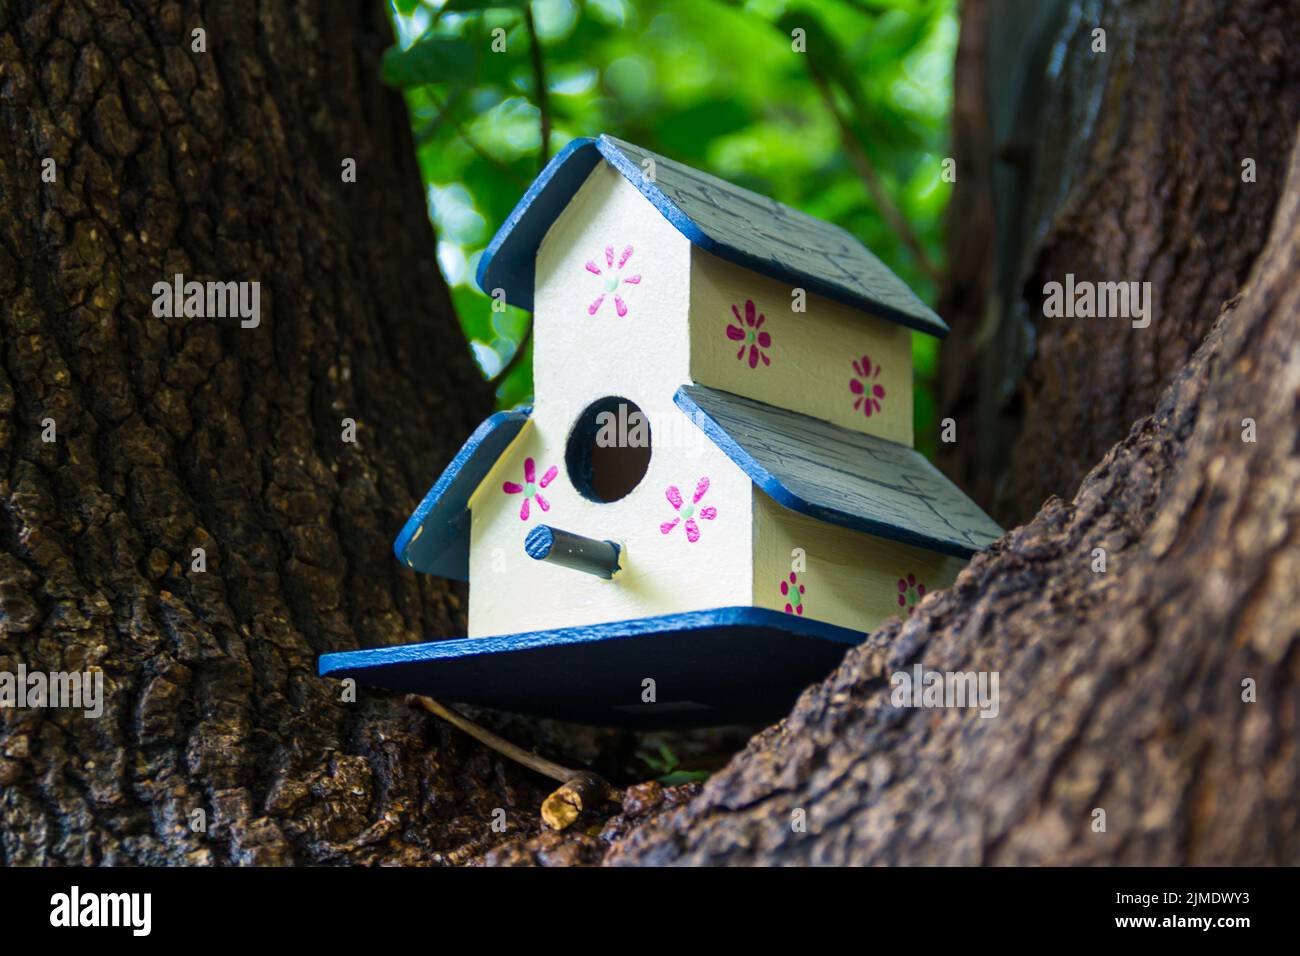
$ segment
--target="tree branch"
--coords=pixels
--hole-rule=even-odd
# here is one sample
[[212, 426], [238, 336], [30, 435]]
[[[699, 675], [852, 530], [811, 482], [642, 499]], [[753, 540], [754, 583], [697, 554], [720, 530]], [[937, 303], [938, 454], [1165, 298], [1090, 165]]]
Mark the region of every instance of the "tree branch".
[[431, 101], [439, 112], [438, 117], [427, 124], [417, 135], [417, 142], [422, 144], [431, 138], [439, 123], [445, 120], [471, 151], [515, 183], [525, 189], [531, 184], [505, 163], [489, 153], [474, 140], [452, 113], [458, 93], [445, 102], [441, 102], [432, 91], [426, 91]]
[[925, 274], [937, 284], [942, 282], [943, 277], [941, 272], [930, 259], [904, 217], [890, 198], [862, 144], [848, 122], [835, 103], [833, 93], [828, 83], [811, 59], [807, 58], [810, 75], [827, 109], [835, 120], [840, 133], [841, 141], [855, 168], [882, 216], [912, 254]]
[[549, 145], [551, 126], [548, 92], [541, 47], [532, 10], [531, 3], [524, 6], [526, 24], [530, 39], [530, 51], [534, 81], [536, 101], [539, 111], [541, 144], [539, 162], [539, 169], [544, 168], [550, 159]]

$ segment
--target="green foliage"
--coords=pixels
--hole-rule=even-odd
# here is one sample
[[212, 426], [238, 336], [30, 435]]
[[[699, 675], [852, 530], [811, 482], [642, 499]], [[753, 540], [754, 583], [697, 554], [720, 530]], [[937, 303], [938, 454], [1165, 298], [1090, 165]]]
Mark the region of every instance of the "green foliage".
[[660, 742], [656, 753], [645, 751], [638, 752], [637, 757], [659, 775], [656, 780], [667, 787], [689, 782], [706, 780], [710, 775], [708, 771], [688, 771], [680, 769], [680, 760], [672, 749], [667, 744]]
[[[445, 3], [392, 0], [399, 43], [383, 57], [384, 79], [406, 91], [443, 268], [468, 342], [486, 376], [494, 377], [506, 366], [529, 327], [529, 316], [511, 308], [499, 313], [472, 282], [478, 256], [547, 158], [572, 138], [608, 132], [843, 226], [856, 236], [931, 303], [937, 291], [925, 268], [881, 213], [843, 141], [838, 112], [931, 264], [943, 264], [943, 214], [952, 187], [942, 181], [957, 30], [954, 0], [537, 0], [454, 0]], [[918, 446], [932, 451], [935, 426], [931, 389], [938, 346], [926, 336], [915, 336]], [[521, 360], [497, 390], [502, 407], [525, 401], [532, 391], [530, 362]], [[540, 48], [551, 137], [544, 156], [533, 38]], [[807, 52], [794, 52], [791, 35], [802, 29]]]

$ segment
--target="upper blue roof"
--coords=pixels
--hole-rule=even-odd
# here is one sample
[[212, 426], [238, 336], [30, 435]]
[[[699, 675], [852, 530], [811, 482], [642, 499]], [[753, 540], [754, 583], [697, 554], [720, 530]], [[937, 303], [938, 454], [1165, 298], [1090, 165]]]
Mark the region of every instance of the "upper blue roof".
[[[476, 280], [483, 291], [502, 289], [509, 304], [533, 310], [535, 255], [544, 235], [602, 157], [638, 189], [673, 226], [697, 246], [725, 260], [940, 338], [948, 332], [947, 325], [874, 255], [845, 230], [753, 192], [612, 137], [574, 139], [546, 166], [494, 237], [480, 260]], [[653, 181], [643, 173], [653, 160]]]
[[913, 448], [719, 390], [697, 385], [680, 387], [675, 396], [676, 404], [772, 499], [787, 508], [821, 520], [918, 547], [964, 558], [990, 545], [1004, 531], [920, 453]]

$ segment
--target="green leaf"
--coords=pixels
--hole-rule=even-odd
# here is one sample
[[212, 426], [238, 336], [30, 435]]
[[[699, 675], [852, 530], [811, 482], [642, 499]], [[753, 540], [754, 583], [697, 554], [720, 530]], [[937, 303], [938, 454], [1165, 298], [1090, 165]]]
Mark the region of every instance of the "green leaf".
[[909, 15], [901, 11], [894, 11], [879, 20], [876, 27], [869, 36], [865, 59], [862, 66], [868, 69], [880, 68], [899, 62], [916, 49], [926, 38], [933, 26], [933, 17], [928, 11], [921, 15]]
[[531, 403], [533, 395], [532, 360], [532, 340], [528, 345], [529, 354], [519, 363], [505, 380], [499, 385], [496, 397], [498, 409], [507, 409], [516, 407], [522, 404]]
[[426, 36], [404, 51], [394, 47], [384, 53], [382, 61], [382, 73], [384, 81], [393, 87], [404, 88], [438, 82], [461, 81], [474, 73], [477, 63], [477, 51], [464, 40], [440, 36]]
[[457, 286], [451, 290], [453, 303], [461, 323], [462, 331], [467, 341], [479, 341], [490, 345], [496, 337], [492, 322], [491, 301], [475, 289], [468, 286]]

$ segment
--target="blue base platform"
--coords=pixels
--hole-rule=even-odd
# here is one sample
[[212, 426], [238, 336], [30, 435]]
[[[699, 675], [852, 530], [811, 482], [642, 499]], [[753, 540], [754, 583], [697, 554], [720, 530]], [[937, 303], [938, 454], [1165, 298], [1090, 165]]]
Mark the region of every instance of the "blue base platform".
[[[763, 722], [783, 717], [803, 689], [832, 672], [848, 649], [866, 639], [864, 633], [763, 608], [729, 607], [610, 623], [495, 637], [457, 639], [322, 655], [319, 674], [442, 699], [586, 724], [644, 729]], [[654, 679], [657, 703], [642, 703], [643, 680]]]

